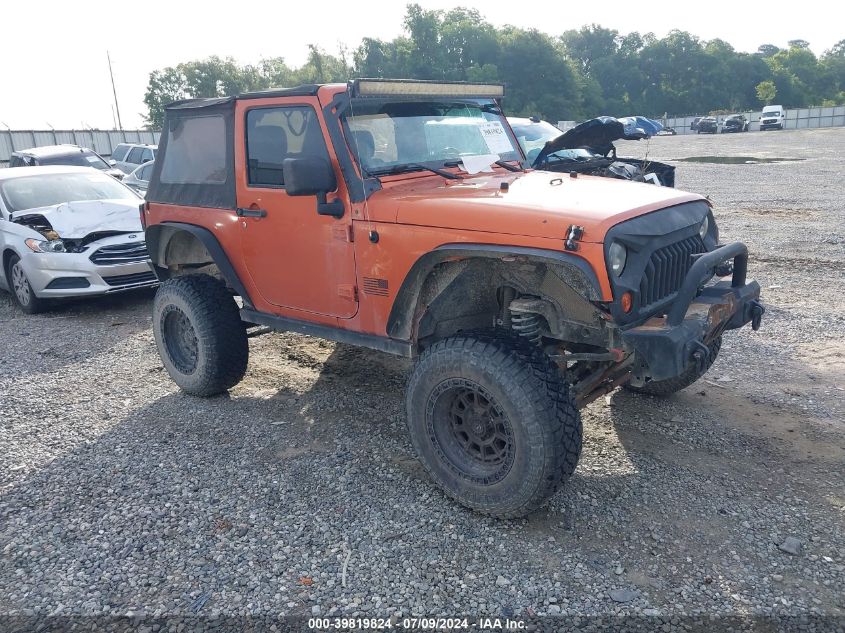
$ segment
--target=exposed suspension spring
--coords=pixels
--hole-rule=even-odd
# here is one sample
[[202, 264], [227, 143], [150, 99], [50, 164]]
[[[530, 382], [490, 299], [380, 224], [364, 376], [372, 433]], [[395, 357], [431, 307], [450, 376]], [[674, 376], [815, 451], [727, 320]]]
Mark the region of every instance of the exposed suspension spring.
[[542, 317], [535, 313], [510, 311], [511, 317], [511, 328], [520, 336], [532, 342], [539, 345], [541, 341], [541, 330], [543, 322]]

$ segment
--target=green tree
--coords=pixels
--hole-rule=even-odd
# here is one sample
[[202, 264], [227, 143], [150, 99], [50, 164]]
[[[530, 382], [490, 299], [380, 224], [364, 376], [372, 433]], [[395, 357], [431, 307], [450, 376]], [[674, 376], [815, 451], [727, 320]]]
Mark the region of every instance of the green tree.
[[756, 94], [759, 101], [764, 105], [770, 105], [774, 100], [777, 94], [777, 90], [774, 82], [770, 80], [760, 82], [756, 87]]

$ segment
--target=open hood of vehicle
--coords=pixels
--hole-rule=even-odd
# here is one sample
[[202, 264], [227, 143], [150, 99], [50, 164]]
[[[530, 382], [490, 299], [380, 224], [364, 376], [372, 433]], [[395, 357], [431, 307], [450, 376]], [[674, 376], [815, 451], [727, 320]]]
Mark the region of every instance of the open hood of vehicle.
[[547, 142], [534, 161], [534, 166], [541, 165], [547, 156], [563, 149], [588, 148], [605, 156], [614, 149], [613, 141], [621, 139], [630, 140], [638, 140], [652, 136], [664, 127], [658, 122], [641, 116], [632, 116], [619, 119], [608, 116], [600, 116], [583, 122], [570, 129], [551, 141]]
[[42, 227], [45, 221], [62, 239], [80, 239], [92, 233], [111, 232], [142, 232], [139, 208], [140, 200], [96, 200], [68, 202], [41, 208], [23, 210], [12, 213], [9, 218], [20, 224], [37, 224]]
[[[590, 176], [573, 178], [568, 175], [541, 171], [521, 174], [484, 175], [447, 182], [435, 177], [422, 178], [380, 191], [369, 200], [369, 210], [373, 219], [398, 222], [402, 224], [460, 229], [472, 231], [562, 239], [571, 224], [585, 227], [583, 242], [601, 242], [610, 227], [625, 219], [683, 203], [704, 200], [701, 196], [655, 185]], [[507, 190], [502, 189], [502, 182], [507, 182]]]

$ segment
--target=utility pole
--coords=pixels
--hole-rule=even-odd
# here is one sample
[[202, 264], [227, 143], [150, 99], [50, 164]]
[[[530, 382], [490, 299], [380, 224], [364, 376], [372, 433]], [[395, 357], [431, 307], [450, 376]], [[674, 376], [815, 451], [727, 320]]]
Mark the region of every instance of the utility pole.
[[114, 106], [117, 114], [117, 118], [118, 126], [121, 131], [123, 130], [120, 115], [118, 101], [117, 99], [113, 73], [110, 58], [109, 52], [107, 50], [107, 56], [114, 98]]

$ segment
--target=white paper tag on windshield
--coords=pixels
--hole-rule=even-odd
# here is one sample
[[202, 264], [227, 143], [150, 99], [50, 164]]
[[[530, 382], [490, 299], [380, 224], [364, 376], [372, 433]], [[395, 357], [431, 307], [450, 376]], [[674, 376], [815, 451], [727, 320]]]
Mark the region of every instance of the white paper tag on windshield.
[[497, 154], [507, 153], [513, 151], [512, 145], [501, 123], [497, 121], [489, 121], [480, 125], [481, 133], [490, 152]]
[[462, 157], [462, 169], [471, 175], [481, 172], [493, 172], [492, 165], [500, 158], [498, 154], [487, 154], [483, 155], [467, 156]]

